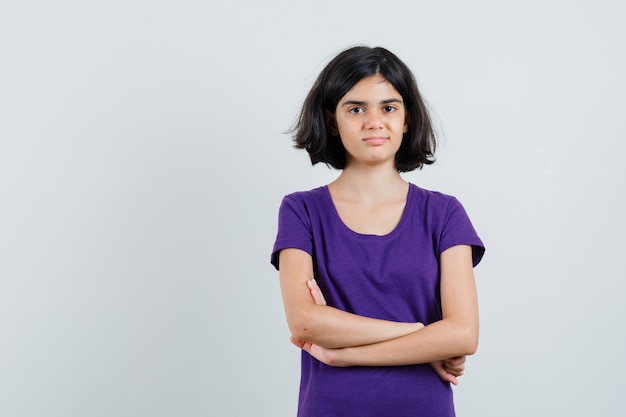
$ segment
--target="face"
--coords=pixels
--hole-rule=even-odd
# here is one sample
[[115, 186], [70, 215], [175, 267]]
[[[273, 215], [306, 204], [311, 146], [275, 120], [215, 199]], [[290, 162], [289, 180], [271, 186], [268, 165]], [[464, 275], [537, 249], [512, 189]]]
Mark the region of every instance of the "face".
[[389, 164], [395, 166], [395, 155], [400, 147], [404, 133], [408, 130], [404, 105], [402, 97], [394, 87], [382, 76], [377, 74], [363, 79], [356, 84], [340, 99], [334, 115], [328, 114], [328, 124], [333, 135], [339, 135], [346, 152], [346, 166], [357, 164], [372, 165]]

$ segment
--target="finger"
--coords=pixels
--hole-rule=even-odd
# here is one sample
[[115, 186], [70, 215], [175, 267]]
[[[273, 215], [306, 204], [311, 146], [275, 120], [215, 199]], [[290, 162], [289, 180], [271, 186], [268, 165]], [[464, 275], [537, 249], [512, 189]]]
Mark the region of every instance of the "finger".
[[316, 303], [317, 304], [321, 304], [320, 293], [319, 288], [315, 280], [311, 279], [311, 280], [307, 281], [307, 286], [309, 289], [311, 295]]
[[299, 340], [295, 338], [292, 336], [290, 336], [290, 340], [292, 344], [293, 344], [297, 347], [309, 353], [311, 353], [312, 344], [310, 342]]
[[305, 342], [297, 339], [295, 337], [291, 336], [290, 335], [289, 341], [297, 347], [302, 349], [303, 346]]
[[438, 362], [432, 363], [431, 362], [431, 366], [433, 369], [437, 374], [442, 381], [452, 383], [453, 385], [457, 385], [458, 381], [456, 377], [445, 369], [443, 365], [443, 362], [439, 361]]
[[444, 364], [447, 366], [454, 367], [464, 367], [465, 365], [466, 359], [463, 355], [463, 357], [459, 357], [451, 358], [444, 360]]
[[447, 359], [444, 362], [447, 364], [454, 366], [456, 366], [464, 364], [466, 361], [466, 356], [457, 356], [459, 357], [455, 357]]
[[464, 373], [464, 368], [463, 366], [455, 367], [451, 367], [444, 364], [444, 369], [445, 367], [446, 371], [458, 377], [458, 376], [462, 376]]
[[307, 281], [307, 285], [314, 300], [316, 304], [321, 305], [327, 305], [326, 301], [321, 290], [318, 285], [315, 279], [310, 279], [312, 280]]
[[449, 368], [445, 368], [447, 372], [455, 376], [455, 377], [459, 377], [463, 375], [464, 374], [464, 370], [454, 369]]
[[443, 365], [447, 371], [455, 375], [455, 376], [459, 376], [463, 375], [465, 367], [465, 357], [460, 358], [451, 358], [444, 361]]

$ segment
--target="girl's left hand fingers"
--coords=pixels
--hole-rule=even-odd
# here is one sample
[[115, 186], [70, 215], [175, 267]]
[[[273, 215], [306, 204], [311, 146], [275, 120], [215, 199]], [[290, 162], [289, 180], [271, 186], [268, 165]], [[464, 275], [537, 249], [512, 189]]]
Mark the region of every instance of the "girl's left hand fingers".
[[312, 279], [306, 282], [309, 289], [311, 295], [316, 304], [321, 305], [327, 305], [326, 301], [321, 290], [318, 285], [315, 279]]
[[444, 365], [444, 361], [438, 361], [430, 363], [430, 364], [433, 369], [442, 381], [452, 383], [453, 385], [457, 385], [458, 381], [456, 377], [453, 373], [448, 372]]
[[455, 376], [459, 376], [463, 375], [465, 367], [466, 357], [462, 356], [460, 357], [450, 358], [443, 361], [443, 365], [446, 370], [450, 373], [454, 374]]

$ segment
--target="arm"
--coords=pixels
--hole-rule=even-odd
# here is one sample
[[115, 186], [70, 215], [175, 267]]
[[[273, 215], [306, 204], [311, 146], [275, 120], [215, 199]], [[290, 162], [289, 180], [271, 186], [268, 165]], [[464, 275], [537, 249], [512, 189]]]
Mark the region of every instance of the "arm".
[[322, 304], [317, 304], [313, 298], [307, 283], [314, 278], [312, 260], [310, 255], [298, 249], [285, 249], [280, 252], [280, 278], [281, 288], [288, 326], [294, 339], [308, 342], [319, 347], [330, 348], [341, 348], [353, 346], [367, 345], [390, 340], [407, 335], [418, 330], [424, 326], [420, 323], [403, 323], [369, 318], [353, 314]]
[[[458, 381], [457, 377], [462, 376], [465, 368], [466, 356], [459, 356], [452, 358], [431, 362], [430, 365], [437, 374], [441, 380], [457, 385]], [[307, 282], [307, 284], [311, 296], [317, 305], [327, 305], [326, 301], [321, 290], [314, 279]], [[291, 342], [302, 349], [306, 344], [306, 348], [310, 353], [313, 347], [310, 343], [298, 340], [292, 337]]]
[[314, 345], [304, 343], [299, 346], [308, 351], [321, 361], [333, 366], [387, 366], [429, 363], [472, 354], [476, 351], [478, 340], [478, 305], [473, 273], [470, 246], [462, 245], [453, 247], [441, 253], [441, 295], [443, 319], [427, 326], [420, 330], [400, 337], [377, 343], [340, 349], [325, 349]]

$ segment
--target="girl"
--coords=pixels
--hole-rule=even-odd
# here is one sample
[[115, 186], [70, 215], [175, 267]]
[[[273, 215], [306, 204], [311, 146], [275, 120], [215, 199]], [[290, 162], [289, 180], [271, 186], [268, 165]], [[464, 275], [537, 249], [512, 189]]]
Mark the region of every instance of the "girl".
[[322, 71], [307, 97], [294, 130], [295, 145], [309, 153], [312, 164], [324, 163], [342, 172], [330, 185], [284, 196], [279, 213], [278, 233], [270, 260], [279, 272], [283, 300], [292, 343], [302, 349], [301, 380], [298, 410], [299, 417], [370, 416], [455, 416], [451, 385], [463, 373], [465, 356], [475, 353], [478, 340], [478, 310], [473, 268], [481, 259], [485, 249], [460, 203], [452, 196], [425, 190], [405, 181], [400, 174], [434, 162], [435, 138], [430, 119], [411, 71], [399, 58], [384, 48], [352, 47], [338, 54]]

